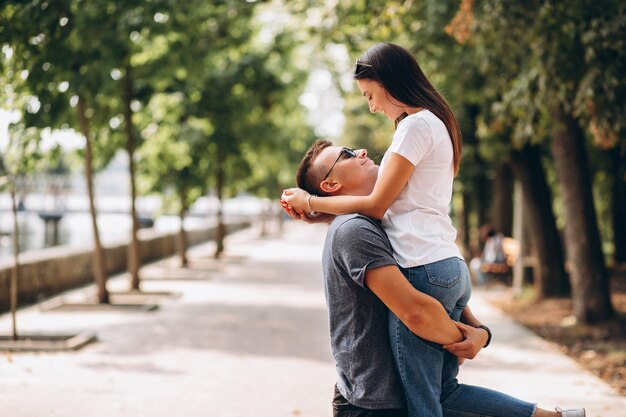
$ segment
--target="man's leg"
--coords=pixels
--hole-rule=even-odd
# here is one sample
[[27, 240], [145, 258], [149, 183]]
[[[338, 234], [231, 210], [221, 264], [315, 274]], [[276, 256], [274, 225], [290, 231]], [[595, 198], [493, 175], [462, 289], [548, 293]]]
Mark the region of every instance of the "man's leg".
[[407, 412], [403, 409], [384, 409], [374, 410], [361, 408], [351, 404], [346, 400], [335, 385], [333, 403], [333, 416], [336, 417], [407, 417]]

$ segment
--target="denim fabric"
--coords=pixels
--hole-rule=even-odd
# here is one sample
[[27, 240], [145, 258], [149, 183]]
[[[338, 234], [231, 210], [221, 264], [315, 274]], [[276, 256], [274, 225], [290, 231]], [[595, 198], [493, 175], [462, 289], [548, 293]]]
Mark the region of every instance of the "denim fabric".
[[[427, 341], [413, 334], [394, 314], [389, 313], [389, 334], [395, 361], [402, 381], [410, 417], [532, 417], [536, 406], [488, 389], [459, 384], [456, 378], [459, 369], [457, 358], [442, 348], [439, 344]], [[452, 319], [458, 321], [463, 309], [468, 303], [471, 293], [469, 272], [464, 260], [454, 257], [422, 266], [401, 270], [416, 289], [432, 296], [440, 301]]]
[[345, 399], [336, 386], [335, 385], [333, 403], [332, 401], [333, 409], [333, 417], [407, 417], [407, 413], [405, 409], [367, 409], [356, 406], [350, 403]]

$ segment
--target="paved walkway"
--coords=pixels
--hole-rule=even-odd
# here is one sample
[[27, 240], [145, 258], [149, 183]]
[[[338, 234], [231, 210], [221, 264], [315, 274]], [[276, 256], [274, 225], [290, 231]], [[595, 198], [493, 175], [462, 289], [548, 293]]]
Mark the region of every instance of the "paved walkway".
[[[21, 332], [61, 332], [91, 330], [97, 333], [99, 341], [77, 352], [67, 353], [12, 354], [0, 353], [0, 415], [15, 417], [79, 416], [84, 417], [160, 416], [261, 417], [329, 417], [331, 392], [335, 379], [334, 363], [330, 355], [320, 262], [325, 227], [288, 222], [283, 236], [260, 237], [257, 229], [244, 230], [228, 238], [226, 256], [219, 262], [209, 257], [213, 247], [211, 243], [192, 248], [190, 269], [178, 269], [174, 258], [144, 267], [142, 288], [147, 291], [175, 291], [181, 293], [181, 298], [159, 298], [160, 309], [153, 312], [43, 312], [36, 306], [23, 309], [17, 317]], [[461, 381], [499, 389], [544, 406], [586, 406], [590, 417], [623, 417], [626, 413], [626, 400], [551, 346], [486, 304], [478, 291], [472, 304], [477, 315], [494, 329], [493, 345], [462, 367]], [[89, 287], [63, 294], [62, 298], [69, 300], [82, 297], [94, 289]], [[110, 289], [125, 289], [128, 278], [123, 275], [110, 280]], [[8, 334], [10, 327], [9, 315], [0, 317], [0, 334]]]

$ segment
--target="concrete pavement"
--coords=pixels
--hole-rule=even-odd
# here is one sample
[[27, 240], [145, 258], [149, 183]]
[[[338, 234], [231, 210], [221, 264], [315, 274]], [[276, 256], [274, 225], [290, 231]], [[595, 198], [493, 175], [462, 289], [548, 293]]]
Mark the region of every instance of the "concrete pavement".
[[[0, 416], [20, 417], [81, 416], [85, 417], [150, 416], [273, 417], [288, 416], [331, 417], [330, 401], [336, 373], [330, 352], [320, 262], [325, 226], [286, 222], [284, 234], [262, 238], [254, 227], [228, 237], [226, 256], [220, 262], [211, 259], [212, 243], [200, 245], [190, 250], [191, 266], [185, 269], [178, 268], [173, 258], [144, 267], [142, 288], [147, 291], [174, 291], [182, 294], [181, 298], [159, 298], [160, 309], [153, 312], [108, 311], [100, 312], [41, 312], [37, 306], [22, 309], [17, 317], [20, 332], [61, 332], [93, 330], [100, 340], [76, 353], [0, 354]], [[476, 292], [472, 302], [474, 312], [495, 332], [492, 345], [462, 367], [460, 381], [494, 388], [547, 407], [587, 406], [589, 417], [622, 417], [626, 415], [626, 400], [548, 343], [535, 336], [486, 303], [480, 292]], [[128, 276], [122, 275], [109, 280], [109, 289], [126, 289]], [[61, 295], [66, 300], [79, 299], [94, 289], [87, 287]], [[9, 334], [10, 317], [3, 314], [0, 318], [0, 334]]]

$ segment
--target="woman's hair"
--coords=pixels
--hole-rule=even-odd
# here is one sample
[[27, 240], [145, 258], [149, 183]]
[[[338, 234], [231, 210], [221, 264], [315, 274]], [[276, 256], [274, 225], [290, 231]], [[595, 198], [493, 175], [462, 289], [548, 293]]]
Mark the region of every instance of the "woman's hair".
[[460, 129], [456, 118], [447, 102], [428, 80], [419, 66], [412, 54], [400, 46], [388, 43], [378, 43], [367, 50], [357, 61], [354, 76], [355, 80], [368, 79], [379, 82], [392, 97], [405, 105], [413, 107], [419, 107], [429, 110], [439, 118], [445, 125], [450, 136], [453, 148], [453, 162], [455, 175], [457, 174], [460, 166], [462, 143]]
[[332, 142], [325, 140], [317, 140], [309, 149], [301, 161], [297, 170], [296, 177], [296, 182], [298, 187], [310, 193], [322, 196], [327, 194], [320, 189], [319, 185], [324, 174], [321, 172], [319, 167], [313, 167], [313, 163], [319, 155], [323, 149], [332, 146]]

